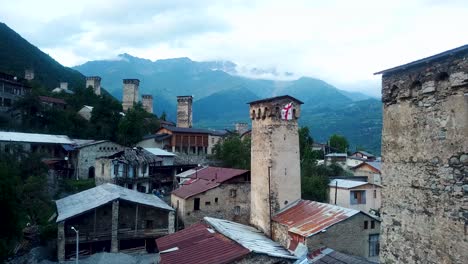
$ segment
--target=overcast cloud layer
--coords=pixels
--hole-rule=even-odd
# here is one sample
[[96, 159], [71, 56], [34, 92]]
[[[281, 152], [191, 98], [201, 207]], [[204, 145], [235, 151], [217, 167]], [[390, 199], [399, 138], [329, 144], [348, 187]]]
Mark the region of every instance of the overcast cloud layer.
[[468, 13], [468, 4], [464, 1], [423, 0], [365, 1], [316, 1], [312, 0], [264, 1], [214, 1], [200, 0], [192, 1], [170, 0], [166, 1], [146, 0], [107, 0], [103, 1], [91, 0], [70, 1], [56, 0], [29, 1], [19, 0], [0, 0], [0, 20], [64, 65], [73, 66], [91, 60], [115, 58], [120, 52], [152, 60], [179, 57], [188, 57], [194, 60], [230, 60], [240, 65], [249, 67], [270, 68], [320, 78], [344, 89], [357, 90], [376, 95], [380, 93], [379, 76], [372, 76], [373, 72], [408, 62], [468, 43], [466, 28]]

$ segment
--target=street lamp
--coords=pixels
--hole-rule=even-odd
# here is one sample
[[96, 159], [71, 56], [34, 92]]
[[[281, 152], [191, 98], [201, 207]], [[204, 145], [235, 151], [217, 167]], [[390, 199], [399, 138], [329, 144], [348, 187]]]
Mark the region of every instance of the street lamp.
[[76, 264], [78, 264], [79, 260], [78, 261], [79, 257], [79, 231], [77, 230], [72, 226], [71, 225], [71, 229], [75, 231], [76, 235]]

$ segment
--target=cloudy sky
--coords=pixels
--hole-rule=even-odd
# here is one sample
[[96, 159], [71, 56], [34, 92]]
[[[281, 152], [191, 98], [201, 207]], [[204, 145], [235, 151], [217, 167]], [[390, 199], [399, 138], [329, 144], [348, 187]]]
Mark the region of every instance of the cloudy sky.
[[164, 1], [150, 0], [82, 0], [78, 1], [52, 0], [1, 0], [0, 20], [64, 65], [73, 66], [91, 60], [115, 58], [118, 54], [127, 52], [132, 55], [153, 60], [165, 58], [188, 57], [194, 60], [230, 60], [245, 67], [275, 68], [280, 71], [288, 71], [296, 74], [320, 78], [344, 89], [359, 90], [373, 94], [379, 94], [379, 76], [372, 76], [373, 72], [408, 62], [468, 43], [466, 28], [468, 13], [468, 4], [462, 0], [391, 0], [387, 1], [369, 0], [340, 1], [330, 0], [245, 1], [171, 0]]

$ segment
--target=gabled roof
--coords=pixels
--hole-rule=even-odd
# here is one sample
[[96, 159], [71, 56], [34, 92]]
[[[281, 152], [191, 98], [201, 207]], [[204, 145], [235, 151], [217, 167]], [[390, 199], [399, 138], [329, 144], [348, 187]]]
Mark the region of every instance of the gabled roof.
[[160, 253], [160, 263], [167, 264], [183, 264], [187, 263], [196, 264], [218, 264], [229, 263], [242, 258], [249, 254], [250, 251], [233, 241], [216, 232], [207, 225], [203, 223], [198, 223], [172, 234], [156, 239], [156, 243]]
[[12, 132], [0, 131], [0, 141], [22, 142], [37, 143], [61, 144], [72, 144], [74, 143], [68, 136], [64, 135], [60, 135], [40, 134], [30, 133]]
[[349, 189], [369, 184], [368, 182], [358, 181], [349, 180], [339, 179], [333, 179], [329, 184], [330, 187], [336, 187], [340, 188]]
[[328, 264], [332, 263], [337, 264], [370, 264], [374, 263], [358, 257], [345, 254], [334, 250], [329, 248], [323, 248], [325, 249], [320, 249], [309, 254], [309, 263], [320, 264]]
[[39, 100], [43, 102], [52, 103], [60, 104], [65, 105], [66, 103], [66, 101], [62, 99], [58, 98], [51, 97], [45, 96], [38, 96]]
[[78, 149], [94, 145], [103, 143], [110, 142], [109, 140], [89, 140], [73, 139], [74, 143], [75, 143], [74, 147]]
[[268, 102], [285, 99], [289, 99], [296, 102], [300, 104], [303, 104], [303, 102], [289, 95], [281, 95], [283, 96], [278, 96], [264, 99], [253, 101], [252, 101], [246, 104], [251, 104], [249, 105], [255, 104]]
[[112, 201], [119, 199], [140, 204], [165, 210], [173, 211], [174, 209], [168, 205], [158, 197], [152, 194], [146, 194], [142, 193], [115, 185], [113, 184], [107, 183], [90, 189], [74, 194], [56, 201], [57, 210], [58, 216], [56, 222], [60, 222], [72, 217], [76, 216], [106, 204]]
[[159, 148], [143, 148], [147, 151], [157, 156], [162, 156], [171, 157], [176, 156], [175, 154], [164, 150]]
[[330, 154], [325, 155], [325, 157], [347, 157], [347, 153], [328, 153]]
[[208, 134], [216, 136], [224, 136], [229, 133], [227, 130], [215, 130], [196, 128], [186, 128], [173, 126], [163, 125], [162, 128], [164, 128], [170, 131], [178, 133], [189, 133], [204, 134]]
[[272, 220], [288, 227], [288, 231], [304, 237], [312, 236], [322, 231], [361, 212], [360, 211], [352, 209], [341, 207], [334, 205], [305, 200], [302, 200], [288, 207], [274, 216]]
[[148, 164], [162, 161], [162, 158], [159, 157], [144, 149], [140, 147], [135, 147], [133, 148], [126, 148], [122, 151], [116, 153], [109, 156], [103, 157], [99, 157], [101, 158], [114, 159], [124, 163], [129, 164], [137, 165], [145, 163]]
[[297, 257], [292, 254], [278, 243], [265, 236], [262, 232], [253, 227], [222, 219], [213, 218], [211, 217], [204, 217], [205, 221], [218, 232], [235, 241], [252, 252], [261, 254], [265, 254], [272, 257], [291, 259], [297, 259]]
[[172, 137], [172, 135], [168, 134], [148, 134], [150, 135], [145, 135], [143, 138], [143, 140], [151, 139], [155, 139], [155, 141], [161, 141], [168, 138]]
[[371, 161], [366, 161], [356, 166], [351, 168], [353, 170], [354, 170], [363, 166], [368, 165], [370, 166], [376, 170], [379, 170], [377, 171], [381, 172], [381, 162], [376, 161], [370, 162]]
[[357, 154], [355, 153], [360, 153], [368, 157], [375, 157], [374, 155], [366, 151], [357, 151], [352, 154], [353, 155]]
[[213, 167], [206, 167], [197, 171], [193, 170], [193, 173], [190, 175], [183, 174], [187, 177], [193, 178], [193, 180], [173, 191], [172, 194], [173, 194], [181, 198], [186, 199], [192, 196], [202, 193], [219, 186], [224, 182], [236, 177], [243, 175], [249, 172], [248, 170], [233, 169], [229, 168]]
[[374, 75], [381, 74], [385, 74], [402, 70], [405, 70], [409, 68], [414, 67], [436, 61], [442, 59], [446, 57], [455, 55], [461, 53], [468, 52], [468, 45], [464, 45], [454, 49], [448, 50], [438, 54], [434, 55], [418, 60], [405, 64], [384, 70], [374, 73]]

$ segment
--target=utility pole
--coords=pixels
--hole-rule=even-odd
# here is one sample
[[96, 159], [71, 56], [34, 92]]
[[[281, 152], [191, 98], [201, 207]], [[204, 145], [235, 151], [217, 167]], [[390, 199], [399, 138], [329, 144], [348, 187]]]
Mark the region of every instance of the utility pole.
[[72, 226], [71, 229], [75, 231], [76, 235], [76, 256], [75, 263], [78, 264], [79, 262], [79, 231], [77, 230]]

